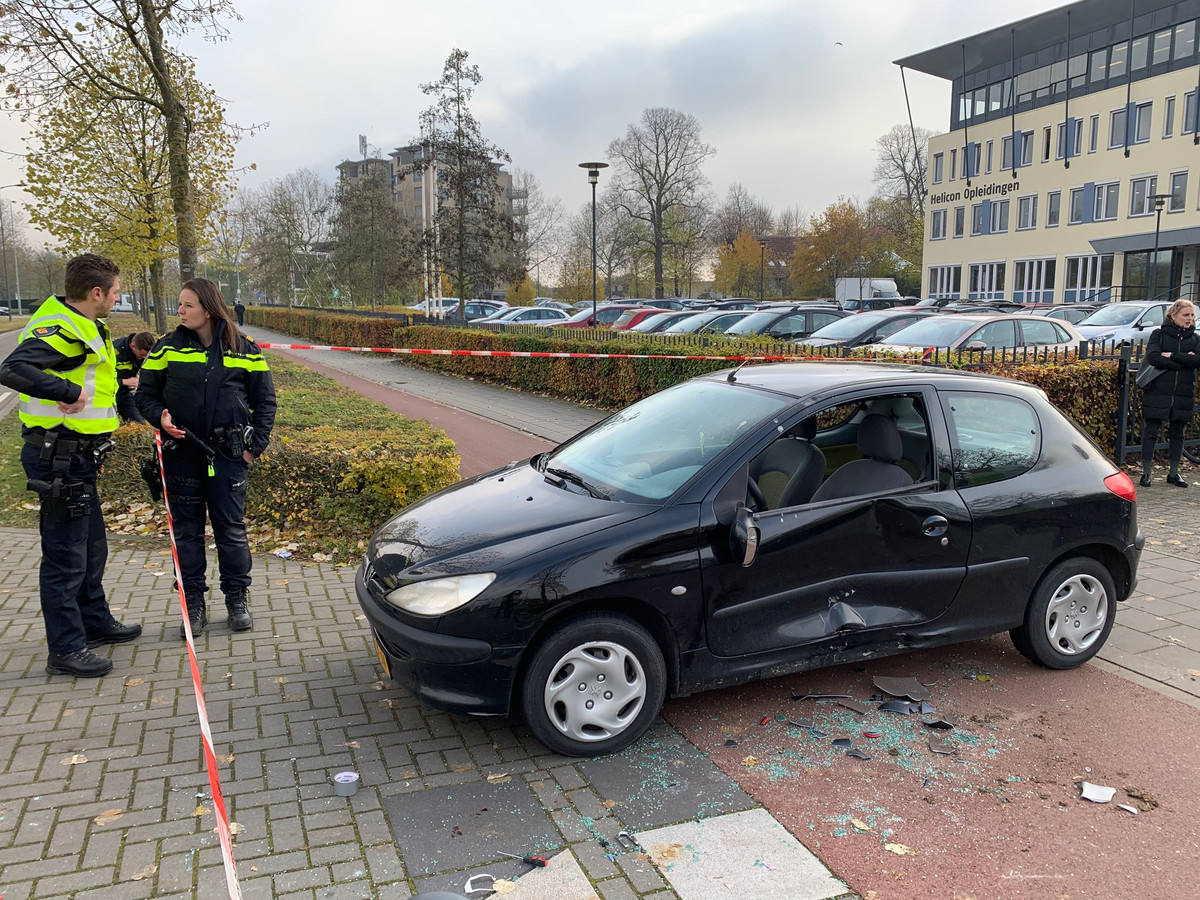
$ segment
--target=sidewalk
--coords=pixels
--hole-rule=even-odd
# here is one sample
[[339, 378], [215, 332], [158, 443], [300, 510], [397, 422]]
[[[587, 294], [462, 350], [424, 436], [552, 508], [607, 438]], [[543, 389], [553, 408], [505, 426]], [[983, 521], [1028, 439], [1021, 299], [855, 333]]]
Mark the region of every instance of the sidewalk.
[[[1200, 681], [1200, 612], [1194, 561], [1200, 522], [1191, 493], [1158, 484], [1140, 491], [1142, 525], [1151, 536], [1135, 598], [1121, 609], [1103, 661], [1069, 673], [1046, 673], [1019, 660], [1004, 637], [671, 701], [651, 736], [616, 757], [582, 761], [548, 754], [516, 720], [469, 720], [426, 710], [394, 684], [383, 683], [353, 591], [353, 570], [267, 556], [255, 559], [254, 632], [233, 635], [219, 618], [196, 643], [229, 816], [242, 828], [234, 846], [246, 898], [405, 898], [423, 890], [463, 890], [468, 876], [519, 877], [514, 900], [777, 898], [955, 896], [1190, 897], [1196, 832], [1193, 748], [1200, 740]], [[186, 656], [179, 638], [168, 547], [149, 539], [113, 539], [106, 582], [117, 616], [146, 626], [134, 643], [102, 649], [117, 665], [112, 675], [91, 681], [47, 677], [37, 590], [38, 540], [33, 531], [0, 528], [0, 893], [5, 899], [227, 896]], [[872, 673], [928, 675], [946, 709], [962, 713], [957, 757], [931, 757], [911, 722], [885, 722], [871, 761], [857, 762], [775, 719], [808, 716], [831, 732], [863, 726], [837, 704], [796, 705], [789, 692], [846, 688], [865, 701]], [[391, 359], [324, 352], [320, 364], [415, 394], [431, 406], [462, 397], [474, 408], [454, 421], [478, 444], [521, 432], [529, 442], [558, 441], [603, 413], [409, 369]], [[1160, 807], [1137, 816], [1078, 800], [1072, 777], [1153, 791]], [[330, 778], [342, 770], [359, 772], [362, 786], [352, 798], [335, 796]], [[550, 868], [533, 870], [500, 852], [553, 854]], [[962, 678], [962, 672], [990, 672], [987, 683]]]

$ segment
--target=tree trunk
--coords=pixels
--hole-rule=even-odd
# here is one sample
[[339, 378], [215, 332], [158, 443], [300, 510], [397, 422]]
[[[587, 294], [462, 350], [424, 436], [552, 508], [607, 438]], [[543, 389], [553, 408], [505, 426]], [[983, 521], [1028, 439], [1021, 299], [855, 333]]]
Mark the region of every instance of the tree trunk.
[[164, 51], [163, 34], [152, 0], [139, 0], [147, 43], [150, 51], [152, 64], [151, 72], [160, 91], [167, 144], [171, 199], [175, 216], [181, 280], [185, 282], [196, 276], [198, 238], [192, 201], [192, 191], [187, 144], [187, 111], [177, 92], [171, 76], [168, 60]]
[[154, 328], [159, 335], [167, 333], [167, 317], [164, 278], [164, 263], [162, 259], [156, 259], [150, 266], [150, 288], [151, 298], [154, 309]]

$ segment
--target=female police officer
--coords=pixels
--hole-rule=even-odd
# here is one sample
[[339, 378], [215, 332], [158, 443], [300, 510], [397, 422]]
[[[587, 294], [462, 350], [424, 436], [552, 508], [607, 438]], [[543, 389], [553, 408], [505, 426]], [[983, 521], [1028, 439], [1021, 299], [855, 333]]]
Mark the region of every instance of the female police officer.
[[250, 583], [251, 557], [243, 518], [249, 463], [266, 449], [275, 418], [276, 400], [270, 372], [258, 346], [243, 336], [235, 324], [216, 284], [206, 279], [193, 279], [182, 285], [178, 310], [181, 325], [158, 343], [143, 364], [135, 399], [141, 414], [175, 440], [163, 455], [167, 494], [173, 516], [180, 569], [192, 633], [200, 635], [207, 623], [204, 530], [206, 510], [211, 522], [217, 549], [220, 585], [234, 632], [252, 628], [247, 592]]

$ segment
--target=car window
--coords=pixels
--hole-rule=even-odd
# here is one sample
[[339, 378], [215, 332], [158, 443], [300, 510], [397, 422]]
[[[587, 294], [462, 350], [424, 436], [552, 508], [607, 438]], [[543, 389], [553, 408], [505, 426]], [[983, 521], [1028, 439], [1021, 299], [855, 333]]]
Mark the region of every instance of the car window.
[[766, 333], [771, 336], [785, 338], [808, 333], [805, 314], [801, 312], [789, 315], [772, 325]]
[[1021, 323], [1022, 344], [1027, 345], [1044, 345], [1061, 343], [1069, 339], [1061, 328], [1053, 321], [1040, 317], [1034, 317]]
[[940, 396], [952, 432], [955, 487], [962, 488], [983, 485], [1014, 477], [1028, 471], [1036, 462], [1040, 453], [1040, 426], [1033, 409], [1020, 399], [989, 394], [958, 392], [945, 392]]
[[978, 341], [983, 341], [986, 348], [1003, 347], [1013, 347], [1017, 345], [1015, 324], [1011, 319], [993, 322], [988, 322], [966, 337], [965, 343], [969, 344]]
[[815, 311], [811, 313], [811, 320], [810, 331], [814, 331], [842, 318], [844, 318], [827, 311]]
[[1161, 325], [1164, 319], [1165, 307], [1161, 306], [1155, 306], [1146, 310], [1144, 315], [1138, 320], [1137, 324], [1142, 327], [1156, 327]]
[[880, 340], [887, 337], [919, 320], [922, 316], [914, 316], [910, 317], [898, 317], [892, 320], [886, 322], [876, 331], [876, 340]]

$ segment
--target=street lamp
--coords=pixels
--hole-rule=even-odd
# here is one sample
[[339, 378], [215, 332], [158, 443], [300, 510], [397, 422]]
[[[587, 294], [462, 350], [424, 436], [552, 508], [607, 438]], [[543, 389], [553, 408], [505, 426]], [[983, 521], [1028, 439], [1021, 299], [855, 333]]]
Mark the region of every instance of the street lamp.
[[578, 165], [588, 171], [588, 180], [592, 188], [592, 258], [593, 314], [592, 321], [593, 327], [598, 326], [597, 309], [597, 271], [596, 214], [596, 188], [599, 176], [599, 170], [609, 166], [604, 162], [585, 162]]
[[10, 201], [12, 208], [13, 249], [14, 253], [15, 301], [15, 305], [20, 313], [21, 307], [18, 256], [19, 257], [17, 238], [15, 211], [16, 201]]
[[1159, 244], [1159, 240], [1161, 220], [1161, 214], [1166, 201], [1172, 195], [1156, 193], [1149, 197], [1155, 203], [1156, 221], [1154, 250], [1151, 273], [1151, 289], [1147, 299], [1151, 300], [1155, 298], [1157, 287], [1157, 279]]
[[765, 262], [765, 249], [767, 245], [766, 239], [759, 239], [760, 249], [760, 303], [764, 301], [765, 297], [764, 288]]

